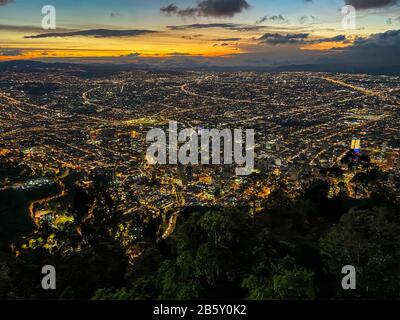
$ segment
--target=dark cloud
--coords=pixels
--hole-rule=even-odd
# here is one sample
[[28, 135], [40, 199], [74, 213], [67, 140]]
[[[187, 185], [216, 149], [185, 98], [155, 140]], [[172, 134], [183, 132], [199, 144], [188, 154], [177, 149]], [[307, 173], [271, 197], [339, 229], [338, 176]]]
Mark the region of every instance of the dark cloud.
[[228, 43], [222, 43], [220, 44], [214, 44], [213, 47], [220, 46], [227, 46], [231, 45]]
[[268, 18], [269, 17], [266, 16], [262, 17], [256, 21], [256, 24], [260, 24], [268, 20]]
[[118, 12], [112, 12], [111, 11], [110, 16], [114, 18], [121, 17], [122, 15]]
[[239, 25], [239, 26], [235, 28], [231, 28], [232, 30], [241, 31], [258, 31], [264, 29], [264, 27], [262, 26], [245, 25], [244, 25]]
[[99, 29], [94, 29], [92, 30], [85, 30], [68, 32], [50, 33], [45, 33], [29, 36], [25, 36], [25, 38], [41, 38], [64, 37], [87, 36], [98, 38], [122, 37], [126, 37], [139, 36], [145, 34], [153, 33], [157, 31], [145, 30], [121, 30]]
[[218, 41], [225, 42], [235, 41], [239, 41], [242, 39], [240, 38], [218, 38], [216, 39], [212, 39], [212, 41], [215, 41], [220, 42]]
[[226, 28], [230, 29], [233, 27], [239, 26], [237, 24], [229, 23], [209, 23], [205, 24], [194, 24], [184, 25], [172, 26], [168, 26], [166, 27], [172, 30], [178, 30], [197, 29], [216, 28]]
[[378, 8], [395, 5], [398, 4], [398, 0], [345, 0], [346, 5], [351, 5], [355, 7], [357, 9], [365, 9]]
[[172, 30], [181, 30], [198, 29], [217, 28], [221, 28], [238, 31], [255, 31], [265, 28], [262, 26], [258, 26], [242, 24], [228, 23], [208, 23], [204, 24], [194, 24], [184, 25], [172, 26], [168, 26], [166, 27]]
[[202, 37], [204, 35], [200, 34], [195, 34], [193, 35], [189, 35], [187, 36], [185, 35], [180, 38], [182, 38], [187, 40], [191, 40]]
[[0, 0], [0, 6], [5, 6], [6, 5], [14, 2], [14, 0]]
[[0, 56], [18, 56], [23, 55], [22, 51], [19, 49], [0, 48]]
[[369, 49], [372, 47], [385, 47], [400, 48], [400, 30], [390, 30], [383, 33], [374, 34], [368, 37], [359, 37], [355, 39], [353, 46], [348, 48], [354, 49], [355, 48]]
[[238, 13], [242, 12], [250, 7], [246, 0], [204, 0], [199, 3], [198, 6], [202, 15], [206, 16], [219, 17], [231, 17]]
[[160, 11], [168, 15], [176, 15], [184, 17], [191, 16], [218, 17], [216, 18], [225, 17], [232, 17], [237, 14], [249, 8], [250, 6], [246, 0], [203, 0], [198, 2], [196, 7], [190, 7], [183, 9], [180, 8], [174, 4], [170, 4], [166, 6], [160, 8]]
[[316, 39], [309, 39], [309, 33], [288, 34], [270, 33], [266, 33], [258, 39], [263, 43], [274, 45], [287, 44], [310, 44], [326, 42], [341, 42], [346, 41], [346, 35], [338, 35], [333, 37]]
[[313, 23], [317, 20], [317, 17], [313, 15], [308, 15], [310, 16], [304, 15], [299, 18], [299, 20], [300, 24]]
[[256, 21], [256, 24], [260, 24], [267, 21], [275, 22], [280, 23], [288, 23], [289, 21], [289, 20], [285, 18], [282, 14], [279, 15], [265, 16]]
[[347, 39], [345, 35], [339, 35], [329, 38], [325, 38], [317, 40], [317, 41], [322, 42], [342, 42], [347, 41]]
[[275, 45], [280, 44], [291, 44], [300, 43], [307, 39], [309, 35], [308, 33], [290, 34], [283, 35], [278, 33], [266, 33], [257, 40], [261, 40], [261, 42]]
[[176, 5], [172, 4], [167, 5], [169, 6], [162, 7], [161, 6], [160, 11], [168, 15], [176, 14], [179, 10], [179, 9]]
[[176, 14], [183, 17], [191, 16], [200, 15], [197, 9], [198, 8], [185, 8], [187, 9], [182, 9], [178, 10]]
[[141, 55], [141, 54], [137, 52], [133, 52], [135, 53], [131, 53], [126, 55], [122, 55], [119, 57], [137, 57]]
[[379, 69], [388, 69], [400, 66], [399, 55], [400, 57], [400, 30], [390, 30], [383, 33], [374, 34], [368, 37], [357, 37], [352, 45], [344, 48], [338, 48], [332, 51], [332, 57], [321, 59], [321, 61], [327, 63], [339, 63], [345, 65], [360, 67], [365, 67]]

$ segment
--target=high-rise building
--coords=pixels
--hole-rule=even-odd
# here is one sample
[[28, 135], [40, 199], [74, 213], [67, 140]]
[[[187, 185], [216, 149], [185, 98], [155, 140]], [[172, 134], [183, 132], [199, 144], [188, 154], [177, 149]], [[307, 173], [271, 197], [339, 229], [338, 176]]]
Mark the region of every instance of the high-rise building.
[[353, 138], [351, 142], [351, 148], [355, 153], [359, 153], [360, 151], [360, 146], [361, 140], [356, 138]]

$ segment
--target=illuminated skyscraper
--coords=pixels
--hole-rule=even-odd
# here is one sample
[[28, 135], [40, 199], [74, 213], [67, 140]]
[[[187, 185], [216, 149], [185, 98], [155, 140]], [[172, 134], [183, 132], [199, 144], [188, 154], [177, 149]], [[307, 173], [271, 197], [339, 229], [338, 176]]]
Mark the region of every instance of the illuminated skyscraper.
[[355, 153], [359, 153], [360, 151], [360, 144], [361, 140], [359, 139], [352, 139], [351, 146], [351, 148]]

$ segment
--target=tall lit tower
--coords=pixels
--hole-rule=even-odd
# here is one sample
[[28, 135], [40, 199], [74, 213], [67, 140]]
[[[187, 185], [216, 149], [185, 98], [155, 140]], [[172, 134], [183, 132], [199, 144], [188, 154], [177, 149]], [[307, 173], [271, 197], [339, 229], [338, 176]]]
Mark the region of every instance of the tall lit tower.
[[353, 138], [351, 142], [351, 150], [356, 153], [360, 153], [360, 146], [361, 140], [356, 138]]

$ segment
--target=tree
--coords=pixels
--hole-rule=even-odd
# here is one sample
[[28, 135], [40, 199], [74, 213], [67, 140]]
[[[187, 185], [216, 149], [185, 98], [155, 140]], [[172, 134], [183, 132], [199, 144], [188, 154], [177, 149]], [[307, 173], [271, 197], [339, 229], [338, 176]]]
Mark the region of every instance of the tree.
[[250, 299], [260, 300], [265, 299], [314, 299], [316, 295], [314, 281], [314, 273], [306, 268], [298, 265], [293, 257], [286, 256], [286, 257], [272, 264], [273, 268], [270, 276], [266, 278], [260, 278], [255, 275], [251, 275], [243, 281], [243, 286], [249, 289], [250, 293], [248, 297]]
[[[400, 286], [400, 251], [398, 250], [400, 242], [400, 217], [398, 208], [377, 206], [372, 208], [364, 209], [352, 209], [341, 218], [340, 222], [331, 229], [321, 240], [320, 248], [325, 267], [337, 280], [336, 293], [338, 297], [367, 298], [399, 298]], [[342, 274], [341, 270], [344, 265], [352, 265], [356, 268], [357, 276], [357, 290], [344, 291], [340, 286]]]

